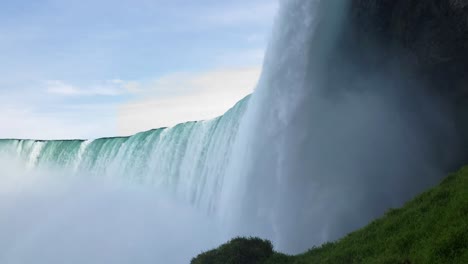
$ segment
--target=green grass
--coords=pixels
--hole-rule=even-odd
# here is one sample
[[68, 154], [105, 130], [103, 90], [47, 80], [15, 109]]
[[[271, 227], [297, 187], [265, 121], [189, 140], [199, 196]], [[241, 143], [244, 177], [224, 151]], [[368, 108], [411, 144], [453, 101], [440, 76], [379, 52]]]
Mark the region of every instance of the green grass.
[[292, 256], [288, 256], [273, 251], [270, 242], [256, 238], [237, 238], [217, 249], [202, 254], [192, 260], [192, 264], [285, 264], [316, 263], [393, 263], [407, 264], [414, 263], [448, 263], [452, 264], [459, 263], [468, 264], [468, 166], [447, 177], [441, 184], [422, 194], [406, 204], [403, 208], [390, 210], [381, 218], [374, 221], [364, 228], [350, 234], [338, 241], [314, 248], [303, 254]]

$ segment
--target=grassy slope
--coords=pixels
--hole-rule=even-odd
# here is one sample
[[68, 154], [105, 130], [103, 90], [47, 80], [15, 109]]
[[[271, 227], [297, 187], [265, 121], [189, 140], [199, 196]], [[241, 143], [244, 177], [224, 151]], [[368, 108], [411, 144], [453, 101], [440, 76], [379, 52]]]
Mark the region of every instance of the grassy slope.
[[[287, 256], [275, 252], [269, 247], [270, 243], [259, 239], [236, 239], [214, 250], [202, 254], [192, 260], [192, 264], [238, 264], [317, 263], [400, 263], [404, 264], [415, 263], [468, 263], [468, 166], [449, 176], [438, 186], [422, 194], [408, 203], [402, 209], [393, 209], [387, 212], [384, 217], [373, 222], [366, 227], [350, 234], [337, 242], [326, 244], [318, 248], [314, 248], [303, 254], [295, 256]], [[247, 248], [255, 250], [244, 250]]]

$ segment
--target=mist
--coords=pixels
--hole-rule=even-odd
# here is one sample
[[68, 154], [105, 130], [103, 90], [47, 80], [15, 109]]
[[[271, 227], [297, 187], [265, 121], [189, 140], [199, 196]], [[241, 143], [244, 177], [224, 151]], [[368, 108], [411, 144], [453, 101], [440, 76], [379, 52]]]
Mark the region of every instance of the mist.
[[50, 264], [57, 263], [188, 263], [190, 259], [201, 252], [217, 245], [224, 240], [219, 235], [217, 223], [212, 219], [164, 193], [147, 187], [118, 184], [82, 175], [78, 177], [69, 177], [64, 172], [40, 170], [27, 171], [19, 163], [17, 167], [3, 157], [0, 162], [2, 183], [0, 190], [0, 262], [13, 264], [26, 263]]

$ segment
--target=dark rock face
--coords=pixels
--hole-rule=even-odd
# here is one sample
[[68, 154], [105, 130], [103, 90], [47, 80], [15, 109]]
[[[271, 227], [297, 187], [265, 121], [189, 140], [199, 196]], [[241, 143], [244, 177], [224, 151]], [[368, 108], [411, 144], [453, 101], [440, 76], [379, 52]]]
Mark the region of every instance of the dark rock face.
[[351, 18], [354, 24], [357, 35], [360, 42], [372, 41], [387, 52], [399, 50], [402, 60], [411, 63], [413, 68], [420, 72], [421, 76], [433, 84], [433, 88], [442, 93], [446, 93], [459, 97], [468, 95], [468, 0], [354, 0], [351, 9]]
[[[351, 9], [351, 18], [354, 23], [354, 29], [359, 39], [368, 38], [373, 39], [374, 43], [382, 49], [403, 61], [415, 71], [415, 75], [423, 82], [425, 87], [431, 90], [437, 96], [446, 102], [455, 121], [460, 139], [461, 149], [466, 149], [468, 142], [468, 113], [467, 109], [468, 93], [468, 0], [354, 0]], [[467, 162], [467, 155], [461, 150], [460, 163]]]
[[397, 105], [406, 119], [411, 120], [433, 142], [434, 162], [439, 162], [448, 172], [468, 162], [468, 98], [468, 0], [351, 0], [349, 13], [337, 43], [336, 49], [329, 61], [326, 80], [329, 84], [324, 86], [324, 94], [334, 98], [345, 90], [372, 92], [378, 90], [380, 95], [388, 96], [390, 103]]

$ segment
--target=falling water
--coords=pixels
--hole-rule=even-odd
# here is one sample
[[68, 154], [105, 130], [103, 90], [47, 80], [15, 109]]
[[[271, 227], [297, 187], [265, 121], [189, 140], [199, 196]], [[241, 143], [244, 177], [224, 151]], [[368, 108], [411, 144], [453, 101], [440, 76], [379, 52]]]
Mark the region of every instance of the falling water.
[[237, 132], [239, 123], [250, 98], [246, 97], [224, 115], [212, 120], [204, 121], [183, 123], [171, 128], [162, 128], [140, 133], [130, 137], [106, 138], [91, 140], [48, 141], [26, 140], [0, 140], [0, 151], [11, 157], [18, 157], [23, 160], [28, 168], [43, 168], [64, 170], [71, 175], [79, 175], [86, 174], [97, 177], [106, 177], [126, 183], [149, 185], [170, 191], [194, 205], [211, 212], [216, 209], [216, 204], [227, 165], [229, 161], [233, 142]]

